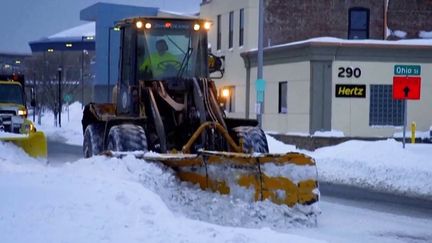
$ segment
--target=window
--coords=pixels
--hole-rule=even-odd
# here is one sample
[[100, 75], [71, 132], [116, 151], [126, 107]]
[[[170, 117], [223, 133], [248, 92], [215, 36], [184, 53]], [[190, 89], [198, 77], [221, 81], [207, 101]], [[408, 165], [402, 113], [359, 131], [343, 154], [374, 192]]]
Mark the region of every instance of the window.
[[279, 82], [279, 107], [278, 112], [282, 114], [286, 114], [287, 112], [287, 81], [282, 81], [284, 82]]
[[392, 126], [399, 126], [403, 125], [403, 116], [404, 112], [403, 101], [399, 100], [394, 100], [392, 97], [392, 85], [370, 85], [370, 100], [369, 123], [370, 126], [383, 126], [387, 125]]
[[229, 14], [229, 39], [228, 48], [232, 48], [233, 46], [233, 30], [234, 26], [233, 22], [234, 18], [234, 13], [232, 10]]
[[[123, 45], [122, 49], [121, 66], [122, 64], [121, 82], [124, 84], [131, 84], [134, 77], [131, 77], [131, 73], [133, 66], [133, 47], [131, 43], [135, 43], [133, 41], [134, 37], [133, 33], [133, 29], [129, 27], [130, 28], [125, 28], [122, 35], [124, 45]], [[107, 74], [110, 75], [112, 74]]]
[[349, 22], [348, 39], [368, 39], [369, 37], [369, 13], [370, 13], [369, 9], [363, 8], [351, 8], [349, 11]]
[[221, 50], [221, 15], [218, 15], [217, 18], [217, 50]]
[[239, 24], [239, 46], [243, 46], [244, 42], [244, 9], [240, 9]]

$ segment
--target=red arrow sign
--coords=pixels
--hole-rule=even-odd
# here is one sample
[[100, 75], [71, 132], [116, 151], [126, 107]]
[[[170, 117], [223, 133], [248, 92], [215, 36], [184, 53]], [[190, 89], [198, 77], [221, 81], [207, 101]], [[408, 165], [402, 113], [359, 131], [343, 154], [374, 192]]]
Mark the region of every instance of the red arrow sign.
[[393, 99], [409, 99], [418, 100], [420, 99], [421, 87], [421, 77], [402, 77], [396, 76], [394, 77], [393, 78]]

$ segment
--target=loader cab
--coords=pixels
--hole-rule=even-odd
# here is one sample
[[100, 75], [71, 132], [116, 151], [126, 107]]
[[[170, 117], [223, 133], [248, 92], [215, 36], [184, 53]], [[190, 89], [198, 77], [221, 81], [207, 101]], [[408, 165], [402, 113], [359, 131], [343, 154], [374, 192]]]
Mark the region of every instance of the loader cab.
[[121, 31], [121, 44], [119, 82], [117, 88], [117, 112], [121, 114], [127, 114], [134, 113], [134, 107], [135, 101], [139, 92], [137, 88], [142, 81], [146, 86], [150, 86], [156, 81], [163, 81], [168, 85], [169, 89], [180, 90], [184, 90], [186, 85], [183, 80], [195, 78], [204, 78], [209, 77], [207, 39], [207, 31], [210, 25], [203, 20], [195, 19], [178, 19], [156, 18], [137, 18], [125, 20], [117, 24]]

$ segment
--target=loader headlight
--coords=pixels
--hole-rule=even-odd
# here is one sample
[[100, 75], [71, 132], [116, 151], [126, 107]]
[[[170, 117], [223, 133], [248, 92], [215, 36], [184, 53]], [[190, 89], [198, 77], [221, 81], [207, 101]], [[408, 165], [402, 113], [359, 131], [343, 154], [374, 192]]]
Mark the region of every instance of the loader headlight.
[[196, 31], [200, 30], [200, 25], [199, 24], [195, 24], [193, 28], [194, 28], [195, 32]]
[[136, 23], [136, 27], [139, 29], [141, 29], [143, 26], [143, 22], [141, 21], [137, 21]]
[[204, 24], [204, 28], [205, 30], [209, 30], [211, 27], [211, 22], [205, 22]]

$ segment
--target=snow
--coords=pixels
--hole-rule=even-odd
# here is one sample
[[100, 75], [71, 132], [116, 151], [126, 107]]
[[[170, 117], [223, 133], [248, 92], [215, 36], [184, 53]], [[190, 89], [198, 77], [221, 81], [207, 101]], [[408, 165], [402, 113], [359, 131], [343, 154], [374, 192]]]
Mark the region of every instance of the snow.
[[63, 31], [48, 37], [49, 39], [62, 38], [78, 37], [80, 38], [84, 36], [95, 36], [95, 26], [96, 26], [95, 22], [91, 22], [69, 29]]
[[419, 37], [425, 39], [432, 39], [432, 31], [420, 31], [419, 33]]
[[0, 131], [0, 138], [20, 138], [27, 137], [27, 135], [21, 134], [12, 133], [8, 132]]
[[392, 32], [393, 35], [397, 37], [402, 39], [406, 38], [407, 34], [407, 32], [399, 30], [396, 30]]
[[81, 122], [83, 114], [82, 106], [80, 102], [75, 102], [67, 106], [65, 106], [62, 113], [61, 121], [62, 127], [56, 127], [54, 124], [54, 115], [52, 111], [46, 111], [42, 116], [41, 121], [41, 125], [38, 125], [37, 122], [38, 118], [36, 116], [36, 120], [35, 124], [37, 129], [45, 133], [46, 136], [49, 140], [62, 142], [67, 144], [76, 145], [82, 145], [83, 141], [83, 134]]
[[[201, 190], [196, 186], [178, 181], [172, 171], [155, 163], [147, 163], [127, 154], [121, 159], [98, 156], [54, 167], [46, 164], [46, 161], [30, 158], [20, 149], [11, 144], [0, 143], [0, 209], [0, 242], [219, 242], [410, 242], [413, 238], [420, 242], [429, 242], [432, 238], [430, 231], [431, 219], [421, 219], [336, 204], [330, 201], [319, 202], [322, 213], [318, 218], [318, 226], [310, 225], [305, 217], [296, 211], [284, 206], [277, 206], [267, 201], [252, 203]], [[350, 141], [335, 146], [320, 148], [313, 152], [297, 150], [293, 145], [286, 145], [267, 135], [271, 152], [280, 153], [296, 151], [305, 153], [316, 160], [320, 181], [346, 184], [383, 191], [427, 198], [432, 197], [432, 144], [407, 144], [405, 151], [400, 143], [392, 139], [374, 142]], [[70, 106], [70, 119], [67, 123], [67, 114], [63, 113], [63, 125], [61, 129], [52, 127], [53, 118], [47, 113], [43, 118], [49, 138], [61, 139], [81, 133], [81, 104], [75, 103]], [[146, 156], [159, 156], [152, 152]], [[336, 130], [328, 134], [337, 134]]]
[[[265, 48], [265, 50], [270, 49], [278, 48], [288, 46], [294, 46], [303, 44], [314, 43], [330, 43], [342, 45], [351, 45], [349, 44], [358, 45], [376, 45], [385, 46], [389, 45], [406, 46], [432, 46], [432, 39], [414, 39], [392, 40], [376, 40], [372, 39], [356, 40], [351, 40], [343, 39], [332, 37], [316, 37], [318, 38], [313, 38], [301, 41], [287, 43], [273, 46]], [[257, 47], [249, 50], [250, 52], [257, 51]]]
[[270, 152], [279, 153], [291, 151], [303, 152], [316, 160], [318, 171], [318, 176], [321, 181], [349, 185], [371, 189], [379, 191], [411, 196], [415, 197], [432, 198], [432, 144], [407, 144], [405, 149], [402, 148], [402, 144], [392, 139], [377, 141], [360, 141], [352, 140], [335, 146], [325, 147], [318, 149], [313, 152], [293, 149], [293, 146], [288, 146], [274, 139], [273, 137], [267, 136], [269, 143]]
[[[271, 211], [282, 207], [273, 206], [267, 202], [251, 205], [233, 202], [228, 197], [216, 196], [212, 193], [202, 191], [198, 188], [181, 184], [175, 178], [172, 172], [152, 163], [146, 163], [133, 157], [121, 159], [101, 157], [78, 161], [60, 167], [50, 167], [28, 157], [18, 149], [6, 144], [0, 144], [0, 150], [7, 149], [17, 155], [5, 158], [3, 152], [0, 156], [0, 190], [2, 197], [0, 204], [0, 242], [174, 242], [325, 242], [305, 237], [276, 231], [264, 226], [257, 228], [243, 228], [218, 225], [195, 220], [192, 214], [204, 215], [198, 210], [211, 212], [222, 221], [232, 222], [232, 224], [259, 224], [268, 216], [268, 220], [287, 220], [283, 210]], [[189, 218], [184, 216], [181, 207], [185, 207], [189, 212]], [[275, 224], [287, 226], [292, 223], [274, 221]], [[207, 204], [203, 204], [203, 199], [208, 200]]]

